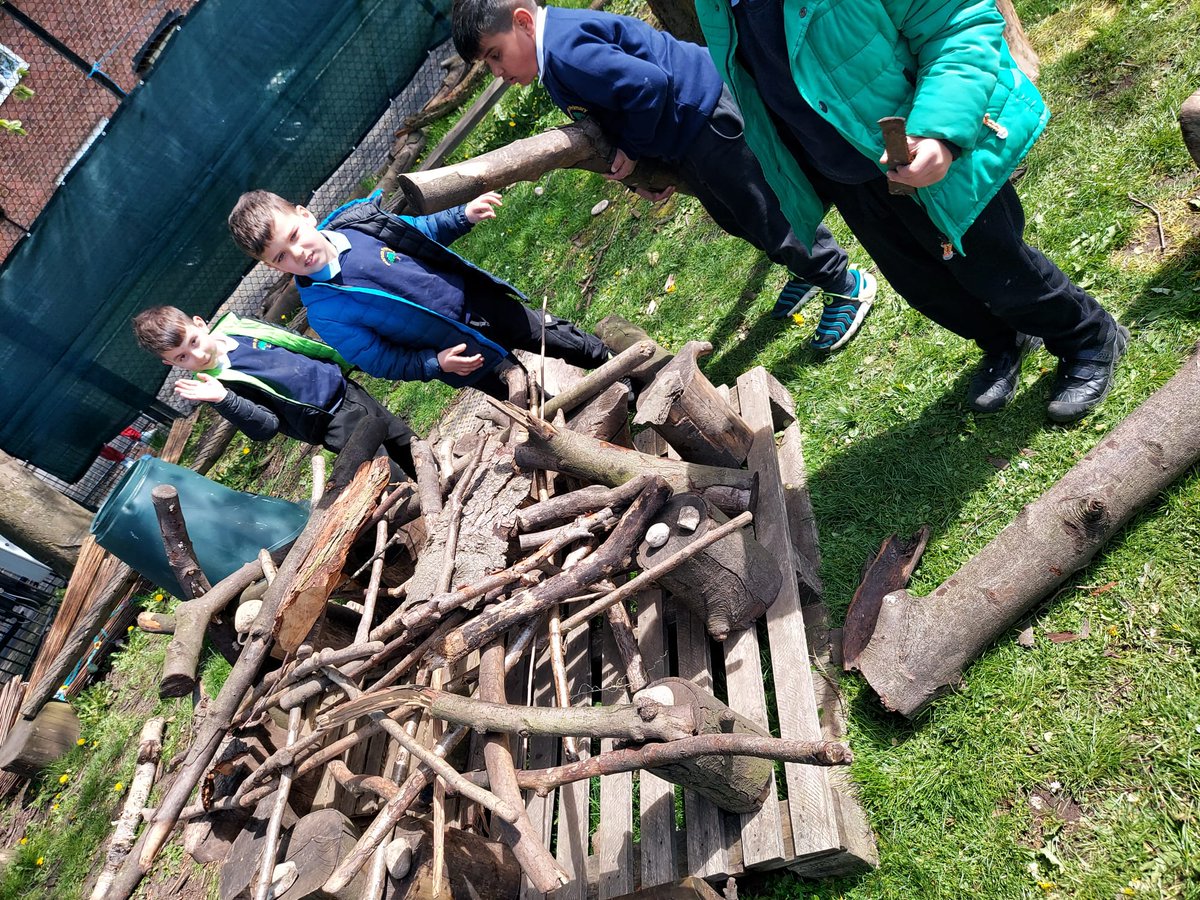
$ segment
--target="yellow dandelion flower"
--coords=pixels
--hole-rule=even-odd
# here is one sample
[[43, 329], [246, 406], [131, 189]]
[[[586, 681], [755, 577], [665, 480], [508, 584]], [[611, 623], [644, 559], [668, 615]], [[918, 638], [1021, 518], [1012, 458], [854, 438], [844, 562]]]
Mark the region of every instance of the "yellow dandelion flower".
[[805, 320], [803, 315], [799, 313], [795, 313], [791, 316], [796, 325], [801, 326], [805, 324]]
[[58, 780], [60, 784], [64, 784], [64, 785], [68, 783], [70, 779], [70, 773], [63, 773]]
[[508, 124], [509, 124], [509, 127], [515, 127], [515, 122], [516, 121], [510, 120]]
[[40, 867], [44, 865], [44, 857], [38, 857], [36, 861], [36, 865]]
[[250, 448], [248, 447], [243, 447], [241, 451], [242, 455], [248, 455], [250, 452]]
[[59, 804], [55, 803], [56, 804], [52, 804], [51, 809], [52, 812], [57, 810], [59, 808]]
[[87, 743], [86, 739], [82, 738], [79, 738], [76, 743], [77, 743], [77, 746], [83, 746]]
[[287, 314], [281, 314], [281, 321], [286, 322], [289, 318]]
[[27, 837], [22, 837], [19, 841], [20, 846], [21, 845], [26, 845], [28, 841]]
[[131, 625], [127, 627], [127, 632], [131, 632], [134, 631], [135, 626]]
[[116, 792], [121, 792], [124, 790], [124, 786], [123, 782], [119, 781], [114, 785], [113, 790]]

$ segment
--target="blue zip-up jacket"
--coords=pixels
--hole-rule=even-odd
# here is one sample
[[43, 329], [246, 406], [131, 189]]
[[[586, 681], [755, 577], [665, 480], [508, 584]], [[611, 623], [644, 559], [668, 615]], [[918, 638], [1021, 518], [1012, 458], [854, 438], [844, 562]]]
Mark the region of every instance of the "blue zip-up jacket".
[[675, 162], [685, 154], [692, 139], [707, 122], [722, 92], [722, 79], [704, 47], [680, 41], [635, 18], [583, 9], [547, 7], [542, 43], [543, 59], [542, 82], [555, 104], [575, 121], [589, 115], [632, 161], [646, 156]]
[[[438, 379], [458, 388], [476, 382], [510, 354], [507, 350], [465, 324], [436, 310], [441, 304], [435, 297], [432, 309], [383, 290], [319, 282], [300, 276], [295, 279], [312, 328], [347, 360], [373, 376], [395, 380], [424, 381]], [[395, 216], [380, 207], [380, 191], [365, 199], [352, 201], [332, 212], [320, 225], [321, 229], [356, 230], [375, 237], [397, 252], [463, 278], [468, 311], [473, 292], [497, 291], [519, 303], [526, 298], [511, 285], [478, 268], [444, 246], [471, 230], [463, 206], [422, 217]], [[437, 352], [462, 343], [467, 345], [466, 355], [482, 354], [483, 366], [467, 377], [443, 371], [437, 361]]]

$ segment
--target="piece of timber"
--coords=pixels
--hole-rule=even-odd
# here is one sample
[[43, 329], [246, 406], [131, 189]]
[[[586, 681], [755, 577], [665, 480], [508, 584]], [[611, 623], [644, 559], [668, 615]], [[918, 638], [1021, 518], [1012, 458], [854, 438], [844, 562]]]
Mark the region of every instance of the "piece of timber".
[[[550, 848], [553, 829], [556, 792], [540, 798], [535, 792], [525, 792], [526, 812], [531, 822], [540, 834], [544, 845]], [[558, 764], [558, 752], [562, 742], [561, 738], [549, 735], [533, 735], [528, 738], [522, 769], [540, 769]], [[534, 665], [532, 704], [538, 706], [553, 706], [554, 686], [551, 668], [548, 661], [538, 666], [534, 664], [540, 654], [532, 651], [527, 658], [530, 665]], [[545, 895], [535, 889], [527, 878], [522, 877], [520, 900], [537, 900]]]
[[[589, 781], [581, 781], [559, 787], [559, 805], [557, 819], [556, 859], [561, 867], [571, 878], [571, 882], [551, 895], [557, 900], [587, 900], [589, 883], [588, 870], [590, 815]], [[572, 705], [591, 705], [590, 684], [591, 680], [590, 629], [575, 629], [564, 638], [565, 666]], [[582, 739], [577, 745], [581, 760], [590, 757], [590, 742]]]
[[[651, 772], [644, 770], [638, 773], [640, 822], [641, 884], [645, 887], [669, 883], [677, 879], [674, 819], [674, 786]], [[649, 677], [655, 680], [668, 676], [663, 592], [656, 587], [637, 595], [637, 630], [641, 652]]]
[[[755, 439], [748, 458], [751, 471], [757, 474], [759, 486], [755, 516], [755, 537], [780, 559], [793, 562], [786, 568], [779, 595], [766, 614], [781, 738], [821, 740], [821, 731], [808, 652], [797, 581], [790, 575], [796, 568], [781, 474], [777, 457], [766, 370], [758, 366], [740, 376], [737, 387], [742, 416], [755, 431]], [[827, 854], [841, 849], [828, 777], [820, 767], [784, 764], [796, 856], [801, 857]]]
[[[598, 886], [598, 900], [604, 900], [631, 891], [634, 885], [632, 818], [633, 804], [633, 772], [626, 772], [603, 777], [600, 781], [600, 820], [595, 840], [597, 854], [600, 861], [600, 874]], [[604, 621], [601, 628], [602, 678], [601, 701], [605, 706], [630, 702], [624, 672], [624, 667], [608, 623]], [[612, 751], [615, 742], [605, 737], [600, 743], [601, 753]]]
[[842, 647], [843, 665], [846, 671], [857, 671], [859, 656], [871, 639], [883, 600], [889, 593], [906, 588], [929, 538], [930, 528], [927, 524], [906, 540], [894, 534], [884, 540], [875, 556], [867, 567], [848, 609], [842, 631]]

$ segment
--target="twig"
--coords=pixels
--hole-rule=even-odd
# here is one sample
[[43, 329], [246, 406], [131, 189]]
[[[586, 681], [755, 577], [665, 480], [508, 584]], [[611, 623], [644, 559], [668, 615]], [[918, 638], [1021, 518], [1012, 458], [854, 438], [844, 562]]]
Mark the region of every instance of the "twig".
[[1132, 193], [1128, 193], [1127, 198], [1132, 202], [1151, 211], [1155, 215], [1157, 222], [1157, 229], [1160, 246], [1160, 252], [1165, 252], [1166, 248], [1166, 243], [1162, 218], [1161, 214], [1157, 208], [1136, 197]]

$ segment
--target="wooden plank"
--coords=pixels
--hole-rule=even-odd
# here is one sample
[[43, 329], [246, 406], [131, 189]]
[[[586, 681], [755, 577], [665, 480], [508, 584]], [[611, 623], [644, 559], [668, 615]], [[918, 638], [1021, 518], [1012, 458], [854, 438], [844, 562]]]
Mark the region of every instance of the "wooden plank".
[[[674, 816], [674, 788], [672, 784], [645, 770], [638, 773], [639, 783], [640, 844], [641, 858], [641, 887], [645, 888], [676, 881], [679, 876], [676, 865]], [[637, 625], [640, 650], [651, 682], [668, 676], [664, 611], [665, 601], [661, 590], [655, 589], [637, 595]]]
[[789, 533], [795, 553], [802, 591], [801, 601], [806, 604], [820, 599], [823, 595], [823, 586], [819, 577], [820, 551], [815, 516], [807, 486], [807, 474], [803, 463], [802, 434], [794, 422], [785, 427], [777, 454], [785, 498]]
[[[604, 776], [600, 783], [600, 818], [595, 844], [600, 866], [597, 897], [602, 900], [630, 892], [634, 887], [632, 811], [633, 772], [627, 772]], [[601, 700], [604, 705], [629, 702], [625, 669], [606, 620], [603, 624]], [[601, 740], [601, 752], [607, 752], [613, 749], [615, 741], [609, 737]]]
[[[552, 792], [545, 797], [538, 797], [535, 792], [529, 790], [526, 794], [526, 810], [531, 821], [539, 831], [546, 846], [550, 848], [553, 829], [556, 792]], [[561, 740], [555, 737], [542, 735], [530, 737], [524, 767], [529, 770], [557, 765]], [[533, 705], [546, 707], [554, 705], [554, 689], [550, 660], [546, 658], [534, 671]], [[526, 876], [522, 876], [521, 895], [522, 900], [539, 900], [546, 895], [534, 888]], [[529, 653], [530, 660], [537, 660], [541, 653]]]
[[501, 78], [495, 78], [479, 97], [418, 167], [416, 171], [425, 171], [442, 166], [446, 158], [455, 151], [498, 101], [508, 86]]
[[[562, 868], [573, 880], [567, 885], [552, 894], [555, 900], [586, 900], [588, 893], [588, 880], [587, 867], [590, 818], [589, 781], [583, 780], [559, 788], [559, 807], [557, 821], [556, 859]], [[577, 628], [566, 637], [564, 649], [565, 663], [572, 705], [591, 705], [590, 684], [590, 628]], [[587, 741], [579, 741], [581, 759], [589, 757], [590, 751]]]
[[[684, 799], [688, 868], [691, 874], [707, 878], [735, 874], [731, 869], [721, 811], [709, 800], [685, 788]], [[677, 628], [676, 633], [680, 677], [689, 679], [707, 691], [712, 692], [712, 681], [709, 654], [709, 638], [704, 625], [696, 619], [680, 604], [675, 604]]]
[[[781, 738], [816, 740], [821, 738], [811, 667], [805, 663], [808, 652], [797, 581], [793, 576], [796, 566], [788, 524], [785, 495], [776, 451], [767, 372], [759, 366], [740, 376], [738, 382], [741, 415], [756, 432], [748, 459], [749, 468], [759, 476], [759, 489], [754, 525], [757, 538], [780, 560], [793, 560], [786, 568], [779, 595], [766, 614], [776, 701], [778, 708]], [[796, 856], [823, 854], [840, 849], [836, 819], [828, 777], [821, 767], [785, 764], [785, 776]]]

